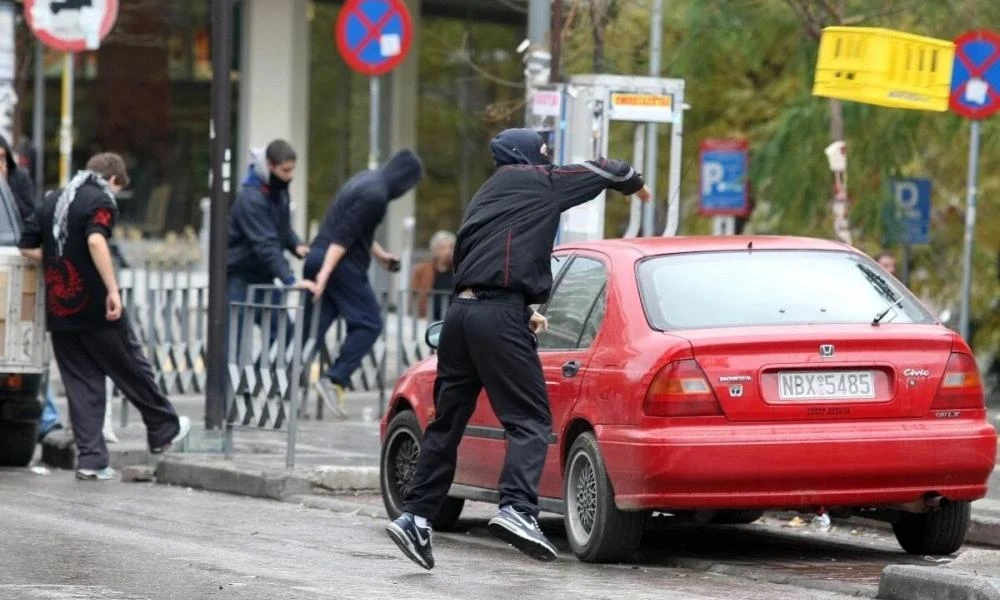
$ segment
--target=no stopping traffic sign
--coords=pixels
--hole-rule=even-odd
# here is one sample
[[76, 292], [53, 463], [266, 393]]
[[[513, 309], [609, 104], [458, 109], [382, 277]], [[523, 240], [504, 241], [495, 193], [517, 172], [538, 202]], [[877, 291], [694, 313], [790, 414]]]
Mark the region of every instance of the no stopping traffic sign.
[[402, 0], [348, 0], [341, 9], [334, 30], [338, 50], [347, 65], [358, 73], [370, 76], [378, 76], [392, 71], [405, 59], [412, 42], [412, 24], [409, 11]]

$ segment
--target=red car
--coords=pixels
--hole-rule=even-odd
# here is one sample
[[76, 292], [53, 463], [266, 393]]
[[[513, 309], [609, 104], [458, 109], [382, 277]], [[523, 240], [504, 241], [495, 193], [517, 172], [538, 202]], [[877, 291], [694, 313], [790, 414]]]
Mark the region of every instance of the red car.
[[[550, 397], [553, 431], [539, 492], [541, 509], [563, 514], [570, 548], [583, 561], [626, 561], [638, 545], [651, 512], [714, 514], [714, 522], [745, 523], [758, 519], [764, 509], [822, 510], [888, 520], [903, 550], [917, 554], [949, 554], [961, 547], [970, 518], [970, 502], [983, 497], [996, 460], [997, 436], [986, 418], [983, 387], [973, 354], [960, 336], [941, 325], [909, 291], [870, 259], [847, 245], [823, 240], [775, 237], [684, 237], [598, 241], [557, 248], [552, 263], [555, 283], [549, 304], [539, 308], [549, 319], [549, 330], [539, 335], [539, 352]], [[382, 424], [382, 493], [389, 515], [397, 517], [416, 464], [422, 428], [433, 418], [434, 356], [410, 368], [398, 381]], [[482, 394], [460, 447], [455, 482], [433, 525], [446, 530], [457, 521], [465, 499], [494, 501], [505, 449], [505, 432]], [[433, 346], [440, 325], [428, 329], [428, 343]]]

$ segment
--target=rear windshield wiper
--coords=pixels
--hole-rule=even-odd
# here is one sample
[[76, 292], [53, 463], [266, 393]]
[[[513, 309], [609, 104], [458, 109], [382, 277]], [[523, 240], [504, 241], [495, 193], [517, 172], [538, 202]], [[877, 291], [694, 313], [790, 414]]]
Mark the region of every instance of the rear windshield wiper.
[[871, 324], [874, 326], [878, 326], [885, 317], [892, 311], [894, 307], [901, 304], [903, 299], [902, 296], [886, 308], [875, 316]]
[[886, 280], [881, 275], [862, 264], [857, 264], [858, 268], [861, 269], [869, 283], [884, 297], [892, 303], [874, 316], [872, 323], [873, 326], [877, 326], [888, 314], [893, 308], [901, 303], [904, 297], [897, 294]]

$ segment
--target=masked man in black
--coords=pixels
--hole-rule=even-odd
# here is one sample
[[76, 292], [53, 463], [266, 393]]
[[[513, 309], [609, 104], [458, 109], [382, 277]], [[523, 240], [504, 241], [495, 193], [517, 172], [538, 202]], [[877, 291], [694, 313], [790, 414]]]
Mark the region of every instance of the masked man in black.
[[405, 499], [404, 514], [387, 526], [387, 533], [409, 558], [426, 569], [433, 568], [430, 519], [437, 513], [453, 481], [460, 441], [484, 386], [494, 411], [507, 432], [507, 452], [499, 483], [500, 510], [489, 523], [490, 532], [537, 560], [554, 560], [558, 553], [537, 526], [537, 490], [551, 435], [551, 417], [542, 369], [536, 350], [534, 332], [547, 328], [547, 320], [529, 307], [547, 302], [552, 286], [550, 259], [562, 212], [591, 200], [608, 188], [649, 200], [641, 175], [623, 161], [602, 159], [561, 167], [552, 166], [540, 134], [530, 129], [514, 129], [501, 132], [489, 145], [498, 170], [474, 195], [457, 236], [454, 259], [456, 297], [447, 312], [439, 341], [434, 420], [427, 426], [411, 491]]

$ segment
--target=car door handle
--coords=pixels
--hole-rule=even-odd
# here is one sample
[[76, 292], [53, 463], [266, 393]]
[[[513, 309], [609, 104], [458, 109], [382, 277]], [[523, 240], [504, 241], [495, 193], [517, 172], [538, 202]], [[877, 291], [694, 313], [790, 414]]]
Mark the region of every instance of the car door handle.
[[562, 373], [564, 377], [569, 378], [573, 377], [579, 372], [580, 366], [580, 361], [572, 360], [567, 362], [562, 365]]

